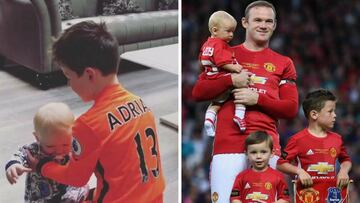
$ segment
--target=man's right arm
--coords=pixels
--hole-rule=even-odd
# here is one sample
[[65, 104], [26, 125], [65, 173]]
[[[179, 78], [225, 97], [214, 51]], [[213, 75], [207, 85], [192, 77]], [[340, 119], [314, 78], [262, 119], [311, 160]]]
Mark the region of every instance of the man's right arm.
[[249, 78], [250, 73], [244, 70], [239, 73], [228, 74], [218, 78], [209, 80], [210, 79], [206, 79], [206, 77], [205, 73], [201, 73], [198, 79], [193, 88], [192, 93], [193, 98], [198, 101], [204, 101], [213, 99], [217, 97], [223, 93], [224, 92], [233, 87], [243, 87], [248, 85], [250, 81], [250, 76]]

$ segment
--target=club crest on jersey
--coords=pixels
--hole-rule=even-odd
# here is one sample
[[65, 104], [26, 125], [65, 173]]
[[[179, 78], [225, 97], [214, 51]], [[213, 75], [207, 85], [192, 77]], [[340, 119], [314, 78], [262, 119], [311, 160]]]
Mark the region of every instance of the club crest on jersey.
[[219, 197], [218, 193], [217, 192], [213, 192], [212, 197], [212, 202], [215, 203], [218, 201]]
[[335, 148], [333, 147], [331, 148], [330, 148], [329, 152], [331, 156], [331, 157], [335, 158], [337, 154], [337, 152]]
[[313, 164], [309, 165], [308, 169], [307, 170], [307, 171], [312, 172], [317, 172], [317, 174], [328, 174], [330, 172], [334, 172], [335, 167], [333, 167], [335, 166], [327, 163], [329, 162], [318, 162], [317, 164]]
[[270, 182], [266, 182], [264, 186], [265, 186], [265, 189], [270, 190], [272, 189], [272, 184]]
[[260, 192], [252, 192], [254, 193], [247, 194], [246, 197], [247, 201], [248, 199], [253, 200], [266, 200], [268, 199], [268, 195], [267, 194], [263, 194]]
[[327, 203], [340, 203], [344, 201], [342, 201], [341, 190], [339, 188], [335, 187], [329, 187], [328, 190], [328, 194], [326, 199], [327, 201]]
[[319, 191], [316, 190], [312, 188], [307, 188], [302, 190], [301, 190], [298, 195], [299, 195], [299, 198], [302, 203], [313, 203], [318, 202], [320, 198], [319, 195]]
[[72, 142], [72, 150], [75, 155], [78, 156], [81, 154], [82, 149], [80, 143], [78, 141], [75, 137], [73, 137]]
[[264, 69], [269, 72], [274, 72], [276, 69], [275, 65], [274, 65], [271, 63], [264, 63]]

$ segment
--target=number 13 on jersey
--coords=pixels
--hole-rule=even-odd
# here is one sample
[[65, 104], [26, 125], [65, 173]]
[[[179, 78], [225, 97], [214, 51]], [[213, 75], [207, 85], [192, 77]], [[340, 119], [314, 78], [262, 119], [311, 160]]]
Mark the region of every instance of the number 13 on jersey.
[[159, 177], [160, 171], [160, 159], [158, 147], [157, 142], [157, 137], [155, 132], [152, 128], [148, 128], [143, 132], [139, 132], [135, 135], [134, 140], [136, 144], [136, 149], [138, 154], [139, 160], [139, 166], [142, 179], [142, 182], [145, 183], [152, 177], [156, 178]]

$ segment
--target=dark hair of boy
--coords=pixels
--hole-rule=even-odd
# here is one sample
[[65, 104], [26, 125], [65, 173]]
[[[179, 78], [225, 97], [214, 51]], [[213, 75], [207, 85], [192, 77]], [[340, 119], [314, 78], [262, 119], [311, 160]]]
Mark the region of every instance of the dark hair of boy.
[[60, 65], [64, 66], [77, 73], [78, 77], [82, 75], [85, 68], [90, 67], [100, 70], [103, 75], [106, 76], [112, 73], [117, 73], [119, 60], [118, 42], [108, 31], [104, 21], [98, 24], [93, 21], [85, 21], [74, 25], [67, 29], [65, 31], [59, 39], [54, 42], [52, 50], [54, 61]]
[[318, 89], [311, 92], [306, 95], [305, 99], [302, 104], [305, 117], [308, 118], [311, 111], [314, 110], [318, 112], [320, 112], [323, 107], [324, 107], [326, 101], [335, 101], [337, 100], [333, 93], [328, 90], [324, 89]]
[[245, 149], [247, 149], [249, 145], [258, 144], [265, 142], [266, 142], [267, 146], [271, 149], [272, 152], [273, 148], [273, 140], [271, 136], [269, 135], [264, 131], [256, 131], [249, 134], [245, 141]]

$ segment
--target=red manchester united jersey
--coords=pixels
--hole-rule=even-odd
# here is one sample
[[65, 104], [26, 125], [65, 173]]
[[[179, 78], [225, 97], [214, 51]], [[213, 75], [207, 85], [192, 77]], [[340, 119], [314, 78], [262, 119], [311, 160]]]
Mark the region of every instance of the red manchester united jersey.
[[275, 202], [280, 199], [289, 201], [289, 194], [287, 186], [283, 176], [280, 172], [268, 167], [265, 171], [261, 172], [257, 172], [252, 169], [248, 169], [242, 172], [237, 176], [235, 181], [233, 187], [231, 195], [231, 200], [239, 200], [243, 203], [248, 203], [259, 202], [259, 200], [265, 202]]
[[73, 156], [68, 165], [64, 166], [60, 166], [52, 162], [45, 164], [42, 168], [42, 174], [47, 177], [57, 180], [62, 183], [72, 185], [85, 185], [94, 171], [97, 178], [97, 184], [94, 195], [94, 202], [107, 202], [111, 203], [130, 202], [156, 202], [161, 199], [165, 184], [160, 161], [160, 156], [157, 133], [153, 114], [138, 96], [134, 95], [127, 91], [119, 85], [113, 85], [105, 88], [96, 99], [94, 105], [85, 113], [78, 118], [73, 129], [74, 138], [73, 145]]
[[299, 161], [300, 166], [315, 179], [324, 177], [333, 178], [336, 176], [336, 167], [335, 169], [336, 160], [338, 159], [340, 163], [347, 161], [351, 161], [349, 157], [343, 144], [341, 136], [333, 132], [328, 132], [326, 137], [322, 138], [316, 137], [310, 134], [307, 128], [294, 135], [289, 139], [287, 144], [284, 150], [283, 156], [278, 160], [278, 164], [289, 163], [295, 162]]
[[[295, 67], [291, 59], [281, 55], [273, 51], [269, 48], [259, 51], [251, 51], [246, 49], [243, 45], [233, 47], [236, 59], [243, 67], [254, 74], [252, 78], [254, 84], [248, 87], [260, 94], [257, 105], [251, 106], [247, 106], [245, 118], [247, 126], [245, 134], [241, 134], [238, 127], [232, 120], [235, 106], [232, 99], [229, 99], [222, 107], [218, 113], [217, 124], [214, 148], [214, 154], [231, 153], [243, 153], [245, 150], [244, 145], [245, 139], [249, 133], [258, 130], [264, 130], [273, 137], [275, 153], [280, 156], [280, 150], [279, 137], [277, 131], [277, 118], [290, 118], [296, 115], [298, 107], [298, 97], [295, 83], [296, 77]], [[208, 99], [218, 96], [218, 94], [232, 87], [231, 76], [223, 77], [213, 81], [204, 79], [204, 75], [201, 74], [198, 81], [193, 90], [193, 95], [197, 100]]]
[[200, 51], [199, 58], [201, 64], [204, 68], [205, 73], [207, 78], [210, 79], [216, 78], [221, 76], [227, 73], [226, 70], [225, 70], [220, 67], [226, 64], [235, 64], [236, 62], [233, 50], [231, 48], [226, 42], [218, 38], [213, 38], [209, 37], [208, 39], [203, 45]]

